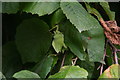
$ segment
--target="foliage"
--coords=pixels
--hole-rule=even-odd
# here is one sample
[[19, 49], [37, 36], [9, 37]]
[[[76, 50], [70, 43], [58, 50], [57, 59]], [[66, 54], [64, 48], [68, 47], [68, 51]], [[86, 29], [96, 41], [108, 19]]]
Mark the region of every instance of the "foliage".
[[[2, 57], [3, 69], [2, 73], [0, 73], [0, 76], [4, 75], [7, 78], [16, 78], [19, 80], [23, 78], [40, 78], [44, 80], [46, 79], [57, 78], [55, 79], [64, 78], [83, 78], [90, 79], [94, 78], [100, 80], [98, 79], [105, 78], [119, 78], [119, 65], [113, 63], [114, 61], [112, 54], [111, 48], [107, 45], [107, 49], [106, 46], [106, 40], [107, 40], [104, 34], [104, 30], [102, 26], [99, 22], [100, 18], [104, 19], [105, 20], [115, 20], [115, 12], [118, 13], [118, 10], [113, 11], [110, 9], [114, 6], [110, 6], [111, 3], [105, 2], [85, 2], [88, 0], [83, 0], [86, 1], [82, 3], [77, 1], [73, 2], [64, 2], [64, 0], [60, 0], [59, 2], [14, 2], [16, 3], [9, 2], [5, 2], [2, 4], [3, 28], [3, 53]], [[102, 75], [100, 75], [100, 69], [98, 70], [97, 68], [102, 65], [104, 65], [104, 69], [101, 69], [104, 71]], [[107, 54], [109, 57], [104, 59], [104, 53], [106, 49]], [[114, 46], [118, 48], [119, 49], [120, 48], [119, 44]], [[118, 58], [120, 58], [120, 56], [118, 53]], [[119, 26], [119, 21], [118, 24]]]
[[19, 72], [18, 72], [13, 75], [14, 78], [22, 78], [20, 77], [25, 78], [40, 78], [38, 74], [32, 72], [27, 70], [23, 70]]
[[107, 68], [101, 76], [100, 76], [98, 80], [101, 78], [120, 78], [119, 72], [120, 70], [120, 66], [116, 64], [111, 65], [108, 69]]
[[87, 71], [82, 68], [81, 68], [78, 66], [65, 66], [61, 68], [59, 72], [55, 74], [50, 76], [49, 78], [87, 78], [88, 75]]

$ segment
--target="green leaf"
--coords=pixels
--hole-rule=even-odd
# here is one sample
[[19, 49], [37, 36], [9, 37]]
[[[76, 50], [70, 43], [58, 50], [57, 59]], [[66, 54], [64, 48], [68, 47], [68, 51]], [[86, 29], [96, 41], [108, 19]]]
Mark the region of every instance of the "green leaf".
[[52, 67], [53, 69], [56, 63], [57, 65], [58, 57], [56, 56], [52, 56], [53, 60]]
[[19, 9], [19, 3], [17, 2], [3, 2], [2, 5], [2, 13], [6, 13], [10, 14], [17, 13]]
[[[88, 71], [88, 77], [89, 79], [93, 78], [93, 75], [96, 75], [92, 73], [94, 72], [95, 66], [94, 62], [91, 62], [87, 60], [85, 61], [77, 61], [77, 64], [82, 68], [83, 68]], [[95, 78], [96, 77], [94, 77], [94, 78]]]
[[2, 2], [0, 2], [0, 13], [2, 13]]
[[[94, 28], [98, 28], [99, 26], [99, 25], [98, 21], [87, 12], [82, 6], [79, 2], [61, 2], [60, 7], [61, 5], [61, 10], [62, 8], [63, 12], [70, 21], [73, 25], [74, 23], [74, 27], [75, 25], [77, 29], [81, 32], [82, 31], [89, 30]], [[63, 1], [65, 0], [61, 0]]]
[[0, 73], [0, 80], [6, 80], [6, 78], [2, 73], [1, 71]]
[[113, 55], [111, 54], [113, 54], [109, 45], [107, 45], [106, 51], [106, 55], [110, 57], [107, 57], [106, 59], [106, 63], [109, 67], [110, 66], [113, 64], [114, 60], [113, 59]]
[[58, 57], [56, 53], [53, 48], [50, 50], [49, 50], [48, 54], [49, 52], [49, 57], [52, 57], [53, 60], [51, 68], [52, 70], [54, 67], [56, 63], [57, 65]]
[[50, 32], [49, 31], [49, 26], [43, 21], [36, 18], [32, 18], [32, 19], [25, 20], [18, 26], [16, 36], [16, 43], [19, 51], [22, 58], [23, 63], [28, 62], [37, 62], [43, 58], [47, 53], [48, 50], [51, 45], [52, 37]]
[[[117, 56], [120, 60], [120, 54], [120, 51], [118, 53], [117, 51]], [[114, 46], [118, 49], [120, 49], [120, 45], [116, 45]], [[119, 59], [118, 61], [120, 65], [120, 61]]]
[[101, 20], [99, 19], [103, 17], [101, 15], [98, 11], [98, 10], [90, 6], [90, 4], [86, 3], [85, 4], [88, 12], [95, 15], [98, 19], [99, 20]]
[[53, 12], [59, 8], [59, 2], [31, 2], [23, 4], [26, 6], [23, 8], [23, 12], [24, 11], [28, 13], [37, 14], [40, 16], [44, 16], [43, 15], [54, 13]]
[[56, 30], [54, 37], [54, 41], [53, 39], [52, 45], [55, 50], [57, 53], [61, 52], [62, 48], [63, 47], [67, 48], [66, 47], [64, 43], [64, 36], [61, 32], [57, 31]]
[[119, 80], [120, 76], [119, 72], [120, 74], [120, 65], [116, 64], [114, 64], [110, 66], [103, 72], [102, 76], [101, 74], [98, 80], [100, 80], [104, 78], [113, 78], [111, 79], [115, 78], [115, 80]]
[[27, 70], [23, 70], [21, 71], [20, 71], [14, 74], [13, 77], [16, 78], [40, 78], [39, 75], [33, 72]]
[[105, 0], [83, 0], [86, 2], [105, 2]]
[[[96, 62], [102, 62], [103, 64], [102, 60], [104, 52], [104, 47], [105, 39], [102, 27], [100, 27], [98, 28], [89, 30], [82, 33], [81, 33], [83, 41], [83, 44], [85, 48], [87, 48], [88, 55], [89, 59], [89, 61]], [[87, 45], [84, 45], [85, 44]]]
[[2, 79], [2, 75], [3, 75], [0, 71], [0, 80]]
[[57, 24], [61, 22], [61, 21], [65, 19], [65, 15], [63, 13], [61, 9], [58, 9], [53, 15], [51, 21], [51, 26], [53, 27]]
[[12, 77], [13, 74], [17, 71], [21, 69], [22, 65], [22, 61], [18, 51], [17, 51], [16, 47], [15, 42], [11, 41], [12, 42], [9, 42], [4, 45], [3, 44], [2, 50], [3, 54], [2, 52], [2, 64], [3, 62], [2, 67], [2, 71], [4, 75], [8, 78]]
[[70, 49], [79, 59], [84, 60], [85, 60], [86, 54], [83, 49], [81, 36], [78, 30], [68, 21], [63, 21], [65, 22], [61, 23], [60, 28], [61, 32], [63, 32], [65, 40], [66, 47], [67, 45]]
[[65, 56], [64, 65], [72, 65], [72, 61], [75, 55], [70, 51], [66, 52]]
[[100, 2], [100, 4], [103, 8], [107, 14], [110, 20], [115, 20], [115, 12], [111, 11], [109, 6], [108, 2]]
[[47, 74], [50, 72], [53, 61], [53, 58], [50, 56], [45, 56], [47, 57], [43, 57], [45, 58], [37, 64], [33, 69], [32, 71], [33, 71], [39, 74], [41, 78], [46, 78]]
[[85, 69], [81, 68], [78, 66], [63, 66], [58, 73], [55, 74], [50, 76], [49, 78], [87, 78], [88, 74], [88, 73]]

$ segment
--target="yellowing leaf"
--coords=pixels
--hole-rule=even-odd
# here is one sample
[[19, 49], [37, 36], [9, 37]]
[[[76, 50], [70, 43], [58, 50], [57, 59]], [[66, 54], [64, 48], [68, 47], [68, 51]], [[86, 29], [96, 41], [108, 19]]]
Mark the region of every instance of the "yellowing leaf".
[[120, 79], [117, 79], [118, 78], [120, 78], [120, 65], [116, 64], [114, 64], [112, 65], [107, 69], [103, 72], [103, 73], [99, 78], [98, 80], [102, 78], [115, 78], [118, 80]]

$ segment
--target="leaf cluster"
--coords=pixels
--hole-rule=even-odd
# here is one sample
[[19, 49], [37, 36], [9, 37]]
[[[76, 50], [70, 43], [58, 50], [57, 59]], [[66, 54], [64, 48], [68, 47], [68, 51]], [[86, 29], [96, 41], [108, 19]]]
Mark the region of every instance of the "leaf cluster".
[[[2, 54], [3, 61], [2, 59], [3, 64], [2, 69], [2, 73], [0, 73], [0, 76], [3, 75], [7, 78], [15, 78], [17, 79], [26, 78], [29, 80], [29, 78], [49, 79], [56, 78], [54, 79], [65, 78], [84, 78], [89, 79], [96, 78], [94, 79], [109, 78], [120, 78], [119, 74], [115, 73], [116, 71], [120, 69], [119, 65], [114, 65], [113, 63], [112, 54], [109, 47], [107, 49], [107, 54], [109, 57], [104, 61], [103, 61], [105, 42], [105, 38], [104, 31], [100, 23], [99, 24], [99, 19], [102, 18], [106, 20], [115, 20], [115, 12], [111, 11], [110, 7], [108, 2], [95, 2], [97, 3], [87, 2], [79, 3], [78, 1], [74, 2], [64, 2], [64, 0], [59, 1], [61, 2], [8, 2], [4, 2], [2, 5], [3, 27], [3, 56]], [[99, 72], [101, 71], [96, 69], [102, 64], [106, 64], [104, 68], [105, 72], [100, 76]], [[120, 48], [120, 46], [116, 47]], [[118, 55], [119, 59], [120, 55]], [[110, 67], [107, 69], [105, 68]]]

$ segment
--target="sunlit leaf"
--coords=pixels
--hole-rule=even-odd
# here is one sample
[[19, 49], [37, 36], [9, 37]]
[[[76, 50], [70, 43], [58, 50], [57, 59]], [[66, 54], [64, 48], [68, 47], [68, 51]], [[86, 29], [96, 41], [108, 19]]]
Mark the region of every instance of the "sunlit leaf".
[[78, 66], [63, 66], [58, 73], [55, 74], [50, 76], [49, 78], [87, 78], [88, 74], [88, 73], [85, 69], [81, 68]]
[[116, 64], [114, 64], [110, 66], [103, 72], [102, 76], [101, 74], [98, 80], [101, 80], [103, 78], [113, 78], [111, 79], [115, 78], [115, 80], [119, 80], [120, 76], [120, 65]]
[[27, 70], [23, 70], [21, 71], [20, 71], [14, 74], [13, 77], [16, 78], [40, 78], [39, 75], [33, 72]]

